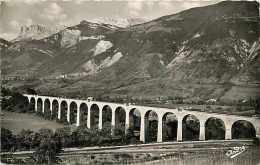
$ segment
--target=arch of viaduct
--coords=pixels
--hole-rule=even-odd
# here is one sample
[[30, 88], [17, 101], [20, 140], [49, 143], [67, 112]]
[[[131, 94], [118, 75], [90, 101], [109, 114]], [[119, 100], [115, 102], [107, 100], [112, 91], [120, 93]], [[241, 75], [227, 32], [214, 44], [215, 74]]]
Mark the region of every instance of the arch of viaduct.
[[91, 126], [91, 108], [93, 105], [97, 105], [99, 110], [98, 128], [102, 130], [102, 111], [105, 106], [109, 106], [112, 110], [111, 125], [111, 129], [115, 128], [116, 124], [116, 108], [122, 108], [125, 112], [125, 130], [129, 129], [129, 120], [130, 112], [135, 109], [139, 111], [141, 119], [140, 122], [140, 141], [145, 142], [146, 131], [145, 130], [146, 125], [145, 118], [147, 118], [147, 113], [152, 111], [156, 113], [158, 119], [157, 138], [157, 142], [163, 142], [163, 118], [165, 115], [170, 113], [175, 115], [177, 119], [177, 141], [183, 141], [183, 120], [187, 115], [191, 115], [195, 116], [199, 121], [199, 140], [205, 140], [205, 125], [208, 119], [212, 118], [216, 118], [221, 120], [224, 124], [225, 130], [225, 140], [232, 139], [232, 126], [235, 122], [240, 121], [245, 121], [250, 122], [253, 126], [255, 130], [256, 136], [260, 137], [260, 119], [256, 117], [250, 117], [233, 115], [212, 113], [200, 112], [196, 111], [192, 111], [173, 109], [154, 107], [143, 106], [114, 103], [94, 101], [81, 100], [77, 99], [70, 99], [66, 98], [45, 96], [33, 95], [23, 94], [28, 99], [29, 103], [34, 99], [35, 103], [35, 111], [37, 111], [37, 104], [38, 100], [42, 100], [42, 113], [44, 113], [44, 104], [47, 99], [50, 104], [50, 110], [52, 114], [52, 105], [54, 101], [58, 102], [58, 119], [61, 119], [61, 103], [66, 101], [67, 107], [67, 114], [66, 118], [69, 123], [70, 119], [70, 106], [73, 102], [77, 105], [76, 126], [80, 126], [80, 106], [83, 104], [87, 105], [87, 127], [90, 128]]

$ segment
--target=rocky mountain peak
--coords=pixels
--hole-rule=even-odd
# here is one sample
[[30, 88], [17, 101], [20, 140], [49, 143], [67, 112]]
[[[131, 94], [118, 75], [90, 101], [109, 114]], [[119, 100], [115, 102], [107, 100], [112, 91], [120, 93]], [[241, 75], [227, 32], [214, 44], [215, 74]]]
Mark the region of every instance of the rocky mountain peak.
[[95, 23], [101, 23], [108, 24], [123, 28], [143, 23], [147, 21], [147, 19], [143, 18], [123, 18], [119, 17], [115, 18], [103, 17], [98, 17], [100, 18], [96, 18], [89, 21]]
[[49, 36], [60, 31], [61, 30], [66, 28], [66, 26], [56, 26], [52, 27], [43, 25], [35, 24], [34, 25], [26, 26], [21, 26], [20, 31], [20, 32], [17, 38], [12, 41], [29, 40], [34, 40], [32, 39], [38, 40]]

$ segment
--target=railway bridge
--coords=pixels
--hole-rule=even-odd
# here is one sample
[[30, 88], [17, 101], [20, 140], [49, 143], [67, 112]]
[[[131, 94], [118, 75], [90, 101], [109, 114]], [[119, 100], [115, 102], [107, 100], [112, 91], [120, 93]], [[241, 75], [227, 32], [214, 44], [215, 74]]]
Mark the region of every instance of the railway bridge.
[[[260, 118], [223, 114], [194, 111], [175, 109], [153, 107], [104, 102], [87, 100], [63, 98], [59, 97], [44, 96], [23, 94], [28, 98], [29, 103], [37, 113], [48, 114], [54, 119], [66, 121], [71, 124], [75, 124], [76, 126], [85, 125], [89, 128], [96, 128], [101, 129], [105, 127], [111, 127], [111, 134], [117, 134], [116, 129], [118, 127], [123, 128], [126, 133], [129, 128], [132, 128], [137, 135], [139, 140], [144, 142], [148, 142], [147, 137], [150, 136], [154, 137], [153, 141], [158, 142], [171, 141], [200, 140], [202, 141], [217, 138], [214, 140], [225, 140], [241, 138], [249, 138], [257, 136], [260, 136]], [[208, 128], [209, 123], [213, 123], [216, 127], [214, 131], [222, 136], [215, 135]], [[189, 134], [193, 134], [192, 139], [189, 139]], [[155, 130], [155, 132], [151, 132], [151, 130]], [[243, 133], [244, 131], [244, 135], [240, 135]]]

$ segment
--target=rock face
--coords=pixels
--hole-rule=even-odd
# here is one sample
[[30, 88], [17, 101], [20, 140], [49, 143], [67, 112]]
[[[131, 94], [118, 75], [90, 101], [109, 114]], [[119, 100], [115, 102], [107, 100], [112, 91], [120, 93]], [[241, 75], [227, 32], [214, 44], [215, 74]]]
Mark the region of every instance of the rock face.
[[[128, 95], [139, 97], [180, 96], [193, 99], [202, 98], [207, 100], [212, 98], [230, 100], [260, 96], [259, 83], [260, 83], [259, 56], [260, 39], [259, 34], [259, 4], [255, 2], [238, 2], [226, 1], [213, 5], [191, 9], [172, 15], [165, 16], [145, 23], [123, 28], [107, 24], [83, 21], [79, 24], [65, 29], [44, 39], [37, 40], [16, 42], [8, 47], [8, 52], [3, 56], [9, 69], [6, 74], [25, 74], [37, 78], [55, 78], [66, 77], [74, 83], [58, 84], [51, 82], [40, 85], [36, 83], [32, 86], [44, 92], [46, 87], [57, 93], [72, 93], [85, 92], [91, 95], [107, 94]], [[96, 89], [106, 89], [101, 91]]]
[[69, 47], [74, 45], [78, 43], [79, 41], [80, 36], [81, 32], [82, 31], [76, 30], [70, 30], [66, 29], [61, 32], [61, 37], [62, 35], [61, 39], [60, 44], [61, 42], [61, 47]]
[[10, 44], [11, 43], [6, 40], [1, 38], [0, 39], [0, 48], [7, 48]]
[[37, 25], [23, 26], [22, 26], [19, 34], [17, 38], [12, 41], [29, 40], [37, 39], [36, 40], [42, 39], [60, 31], [61, 30], [67, 28], [64, 26], [49, 27], [42, 25], [41, 25], [35, 24]]

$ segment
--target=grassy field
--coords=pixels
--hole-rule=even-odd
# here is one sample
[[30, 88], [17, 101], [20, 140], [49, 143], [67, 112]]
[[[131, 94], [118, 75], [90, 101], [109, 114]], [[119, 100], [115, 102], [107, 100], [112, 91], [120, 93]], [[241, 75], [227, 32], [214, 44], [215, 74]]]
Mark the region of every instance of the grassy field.
[[18, 133], [23, 129], [29, 129], [35, 131], [37, 131], [42, 128], [48, 128], [53, 130], [63, 127], [63, 125], [54, 121], [49, 121], [37, 116], [34, 114], [18, 113], [14, 112], [10, 112], [2, 111], [1, 118], [1, 127], [3, 127], [13, 131], [13, 133]]

